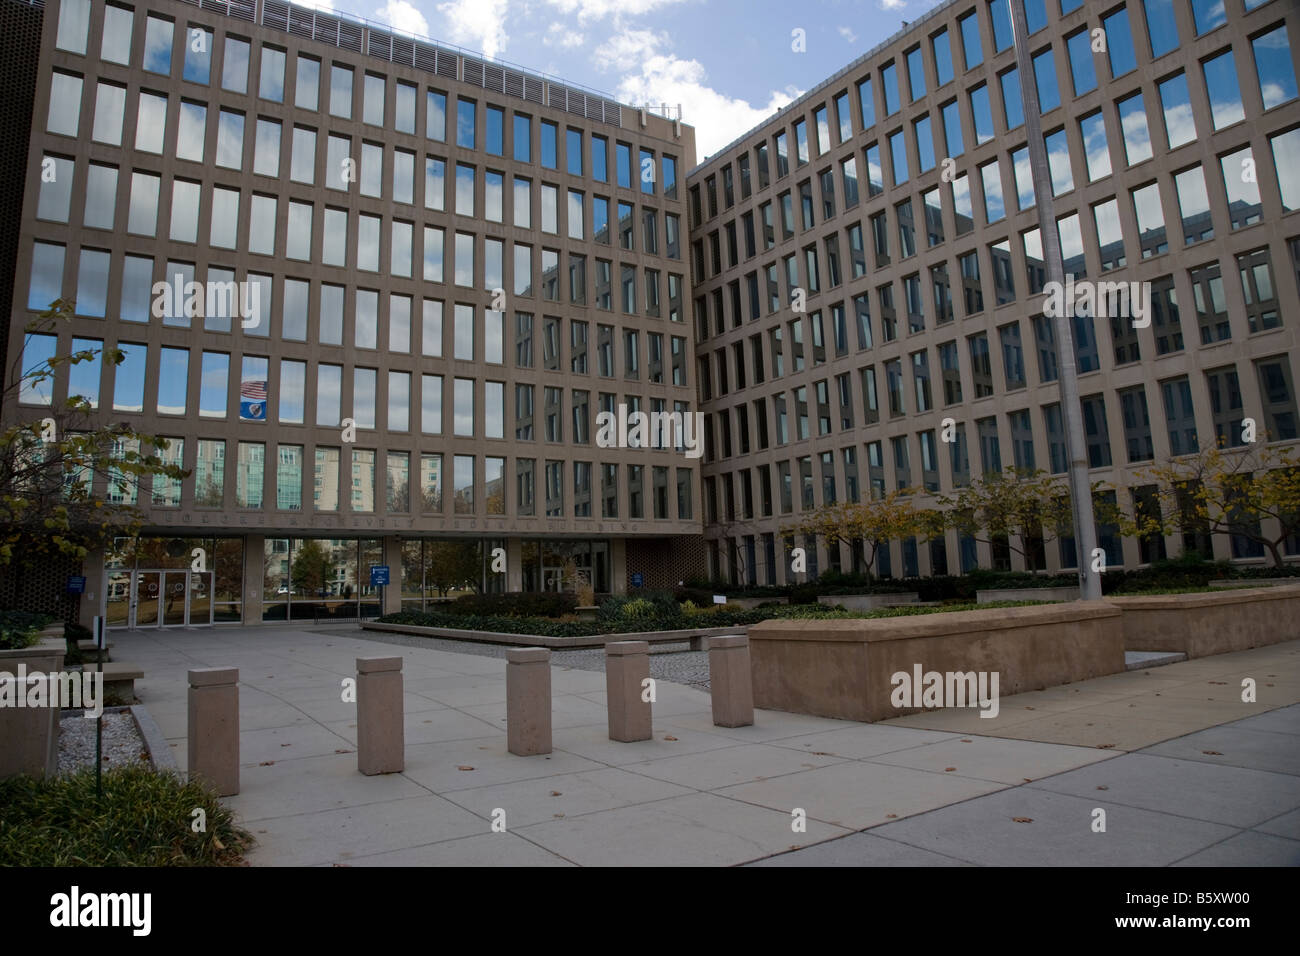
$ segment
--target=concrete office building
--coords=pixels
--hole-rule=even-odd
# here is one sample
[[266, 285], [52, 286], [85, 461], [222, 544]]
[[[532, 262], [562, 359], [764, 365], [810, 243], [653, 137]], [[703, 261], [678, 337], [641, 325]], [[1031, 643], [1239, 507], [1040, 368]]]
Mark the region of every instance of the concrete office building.
[[[1091, 480], [1108, 482], [1127, 503], [1148, 493], [1136, 472], [1218, 437], [1239, 446], [1244, 418], [1279, 443], [1297, 440], [1296, 357], [1300, 350], [1300, 103], [1293, 43], [1300, 28], [1292, 0], [1130, 0], [1104, 4], [1070, 0], [1026, 0], [1030, 48], [1051, 181], [1033, 180], [1007, 0], [961, 0], [941, 5], [700, 165], [687, 176], [698, 381], [707, 421], [703, 499], [711, 573], [734, 582], [789, 582], [787, 545], [807, 545], [810, 571], [859, 568], [849, 550], [782, 538], [798, 516], [823, 504], [916, 486], [923, 504], [981, 474], [1014, 466], [1066, 472], [1053, 324], [1042, 316], [1045, 273], [1035, 197], [1052, 194], [1066, 272], [1082, 280], [1151, 283], [1150, 325], [1094, 314], [1073, 322]], [[1022, 565], [1019, 556], [949, 532], [944, 540], [891, 542], [878, 571], [898, 577]], [[1183, 550], [1180, 539], [1124, 540], [1106, 526], [1098, 532], [1110, 566], [1134, 567]], [[1240, 536], [1215, 536], [1215, 557], [1263, 561]], [[1045, 545], [1048, 568], [1074, 567], [1073, 541]], [[955, 441], [942, 442], [943, 419], [953, 419]], [[792, 311], [797, 289], [806, 296], [806, 314]]]
[[[9, 355], [25, 350], [24, 367], [58, 351], [108, 346], [126, 352], [124, 364], [65, 375], [4, 413], [33, 419], [70, 393], [88, 396], [102, 416], [168, 437], [189, 479], [103, 493], [136, 498], [149, 523], [135, 550], [91, 557], [80, 616], [105, 613], [115, 627], [296, 619], [378, 612], [368, 566], [391, 567], [385, 607], [421, 607], [450, 580], [502, 591], [556, 588], [570, 566], [586, 569], [599, 592], [665, 586], [704, 572], [739, 583], [786, 583], [785, 527], [822, 503], [920, 486], [923, 499], [1010, 465], [1065, 471], [1053, 328], [1042, 316], [1043, 265], [1035, 197], [1052, 194], [1067, 272], [1083, 280], [1151, 283], [1150, 326], [1099, 316], [1074, 322], [1092, 477], [1135, 495], [1138, 469], [1217, 435], [1236, 442], [1245, 417], [1278, 442], [1297, 439], [1294, 357], [1300, 288], [1300, 115], [1291, 0], [1026, 1], [1051, 181], [1031, 175], [1007, 0], [946, 2], [696, 168], [692, 128], [537, 75], [355, 20], [274, 1], [0, 0], [12, 29], [2, 40], [35, 79], [30, 104], [8, 103], [26, 163], [18, 188], [0, 186], [16, 227], [0, 231], [17, 266], [0, 280]], [[703, 460], [666, 448], [601, 447], [595, 413], [704, 411]], [[1019, 564], [1019, 557], [951, 533], [942, 541], [893, 541], [877, 570], [895, 577]], [[1100, 528], [1110, 565], [1133, 567], [1182, 548], [1182, 540], [1127, 541]], [[57, 297], [76, 298], [76, 316], [55, 338], [23, 339], [22, 325]], [[152, 311], [154, 282], [202, 282], [204, 308]], [[857, 566], [850, 553], [805, 541], [810, 573]], [[1243, 538], [1214, 539], [1215, 556], [1257, 560]], [[1072, 563], [1068, 540], [1044, 548], [1050, 569]], [[190, 571], [192, 548], [205, 548], [208, 571]]]
[[[623, 591], [634, 574], [648, 586], [668, 586], [702, 568], [699, 460], [673, 447], [604, 447], [597, 435], [597, 412], [695, 413], [681, 176], [696, 162], [692, 128], [538, 75], [362, 22], [272, 0], [57, 0], [42, 4], [5, 3], [44, 15], [37, 48], [28, 50], [36, 82], [25, 161], [6, 343], [26, 368], [69, 350], [110, 347], [126, 353], [120, 366], [85, 363], [26, 393], [6, 415], [33, 418], [73, 393], [87, 397], [100, 415], [170, 439], [169, 456], [192, 473], [185, 481], [103, 489], [110, 500], [134, 500], [148, 518], [139, 546], [91, 557], [80, 617], [106, 612], [110, 626], [194, 625], [378, 613], [369, 566], [391, 567], [385, 607], [416, 607], [469, 577], [488, 590], [555, 589], [568, 566], [586, 570], [597, 591]], [[76, 317], [50, 335], [24, 336], [25, 323], [59, 297], [76, 300]], [[206, 571], [190, 570], [193, 548], [205, 549]]]

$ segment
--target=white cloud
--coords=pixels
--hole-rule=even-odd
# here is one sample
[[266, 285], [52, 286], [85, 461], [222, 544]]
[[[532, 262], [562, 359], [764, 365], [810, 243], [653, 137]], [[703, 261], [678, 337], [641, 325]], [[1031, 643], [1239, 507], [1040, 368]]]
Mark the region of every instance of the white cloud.
[[682, 59], [659, 49], [670, 41], [667, 33], [623, 28], [594, 51], [593, 60], [600, 69], [612, 69], [622, 74], [615, 92], [618, 99], [629, 105], [667, 105], [674, 108], [681, 103], [684, 122], [695, 127], [697, 151], [700, 159], [717, 151], [803, 93], [797, 89], [771, 90], [766, 105], [754, 106], [745, 100], [728, 96], [707, 85], [707, 71], [699, 61]]
[[552, 23], [542, 39], [543, 44], [549, 47], [558, 47], [562, 49], [573, 49], [582, 46], [585, 42], [584, 34], [557, 21]]
[[906, 4], [906, 0], [879, 0], [879, 5], [882, 10], [895, 10], [902, 9]]
[[440, 4], [436, 7], [446, 20], [445, 33], [451, 41], [480, 51], [487, 56], [496, 58], [506, 46], [509, 39], [504, 28], [507, 0], [450, 0]]
[[685, 0], [546, 0], [565, 15], [577, 13], [579, 19], [584, 21], [603, 18], [609, 16], [635, 16], [644, 14], [660, 8], [682, 2]]
[[847, 26], [839, 26], [837, 29], [838, 33], [850, 44], [857, 42], [858, 36]]
[[396, 30], [407, 34], [424, 37], [429, 37], [429, 28], [426, 18], [407, 0], [389, 0], [386, 4], [376, 10], [375, 15], [378, 20], [389, 23]]
[[656, 34], [653, 30], [624, 28], [611, 36], [592, 53], [593, 64], [600, 70], [623, 69], [636, 65], [656, 52], [660, 46], [668, 41], [668, 34]]

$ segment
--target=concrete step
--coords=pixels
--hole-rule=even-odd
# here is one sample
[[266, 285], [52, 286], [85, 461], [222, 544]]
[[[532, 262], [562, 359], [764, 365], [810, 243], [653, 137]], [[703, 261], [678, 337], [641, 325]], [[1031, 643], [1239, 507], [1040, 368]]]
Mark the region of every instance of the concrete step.
[[1131, 671], [1166, 665], [1183, 661], [1187, 659], [1187, 654], [1180, 652], [1156, 651], [1125, 651], [1126, 670]]

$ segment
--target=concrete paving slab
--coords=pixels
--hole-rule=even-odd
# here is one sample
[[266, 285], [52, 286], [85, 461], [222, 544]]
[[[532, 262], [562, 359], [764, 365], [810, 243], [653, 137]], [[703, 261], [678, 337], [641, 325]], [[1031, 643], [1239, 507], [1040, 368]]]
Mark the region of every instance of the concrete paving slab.
[[858, 833], [837, 839], [826, 841], [807, 848], [762, 859], [744, 865], [759, 867], [876, 867], [899, 866], [909, 867], [950, 866], [971, 866], [972, 864], [944, 855], [904, 844], [869, 833]]
[[630, 807], [581, 815], [522, 828], [517, 834], [568, 859], [585, 866], [729, 866], [845, 834], [849, 831], [809, 819], [806, 833], [793, 833], [791, 814], [750, 805], [711, 794], [701, 793]]
[[1254, 829], [1268, 834], [1300, 840], [1300, 810], [1294, 810], [1257, 825]]
[[1113, 754], [1099, 749], [1057, 745], [1027, 741], [1012, 741], [991, 737], [952, 737], [948, 740], [872, 757], [872, 762], [1007, 784], [1018, 784], [1034, 778], [1030, 775], [1046, 776], [1110, 758]]
[[1085, 708], [1063, 712], [1047, 712], [1029, 721], [1017, 723], [1004, 729], [995, 727], [986, 732], [1005, 738], [1074, 745], [1123, 752], [1138, 750], [1154, 743], [1176, 737], [1200, 728], [1201, 724], [1187, 721], [1180, 722], [1160, 720], [1133, 721], [1124, 718], [1092, 713]]
[[752, 743], [691, 754], [667, 757], [628, 765], [624, 768], [646, 776], [681, 784], [697, 790], [713, 790], [740, 783], [797, 773], [838, 762], [840, 758], [802, 753], [765, 744]]
[[1295, 867], [1300, 866], [1300, 841], [1253, 831], [1246, 831], [1172, 864], [1179, 867], [1239, 867], [1254, 866]]
[[[425, 793], [420, 796], [346, 808], [285, 816], [262, 820], [252, 828], [258, 844], [247, 858], [255, 865], [267, 860], [278, 866], [306, 866], [347, 862], [353, 858], [490, 831], [490, 821], [435, 795]], [[328, 841], [318, 838], [321, 833], [329, 833]]]
[[403, 776], [439, 794], [580, 771], [601, 769], [600, 764], [573, 754], [557, 751], [550, 755], [520, 756], [507, 753], [505, 732], [473, 739], [408, 745], [406, 749], [406, 767]]
[[1239, 721], [1235, 725], [1246, 729], [1300, 735], [1300, 706], [1291, 706]]
[[358, 772], [355, 752], [302, 758], [269, 765], [241, 767], [241, 793], [225, 800], [244, 822], [252, 822], [264, 819], [384, 802], [427, 794], [427, 790], [400, 774], [364, 776]]
[[505, 826], [510, 830], [556, 819], [577, 817], [583, 814], [648, 803], [693, 793], [692, 789], [652, 779], [615, 768], [559, 775], [449, 793], [445, 798], [488, 820], [497, 808], [505, 810]]
[[[977, 864], [995, 866], [1161, 866], [1170, 864], [1237, 833], [1232, 827], [1147, 810], [1119, 809], [1102, 801], [1039, 790], [1029, 785], [1005, 790], [877, 828], [875, 835]], [[1093, 808], [1107, 808], [1107, 832], [1092, 832]]]
[[1028, 785], [1032, 788], [1076, 795], [1098, 803], [1138, 807], [1239, 828], [1251, 827], [1300, 806], [1300, 778], [1291, 775], [1177, 759], [1146, 753], [1136, 753], [1048, 778]]
[[354, 867], [563, 867], [575, 865], [561, 857], [507, 831], [502, 833], [483, 834], [349, 859], [346, 865]]
[[612, 766], [626, 766], [664, 757], [670, 757], [736, 746], [737, 740], [719, 734], [680, 728], [656, 719], [651, 740], [626, 743], [610, 740], [607, 725], [566, 728], [562, 734], [553, 735], [555, 748]]
[[721, 789], [716, 793], [741, 801], [791, 813], [795, 807], [804, 809], [809, 818], [854, 830], [860, 830], [1002, 789], [999, 783], [870, 762], [853, 761]]
[[877, 724], [850, 724], [844, 728], [770, 741], [775, 746], [786, 747], [797, 751], [820, 753], [848, 759], [861, 759], [908, 749], [955, 738], [953, 734]]
[[1296, 775], [1300, 775], [1300, 744], [1289, 735], [1249, 729], [1238, 723], [1212, 728], [1151, 746], [1142, 752], [1180, 759], [1200, 761], [1213, 764], [1248, 768]]
[[854, 722], [774, 711], [755, 709], [754, 725], [732, 728], [716, 727], [712, 722], [711, 707], [699, 712], [680, 715], [665, 715], [667, 723], [686, 729], [702, 730], [733, 738], [743, 742], [769, 742], [824, 731], [835, 730], [850, 726], [857, 726]]

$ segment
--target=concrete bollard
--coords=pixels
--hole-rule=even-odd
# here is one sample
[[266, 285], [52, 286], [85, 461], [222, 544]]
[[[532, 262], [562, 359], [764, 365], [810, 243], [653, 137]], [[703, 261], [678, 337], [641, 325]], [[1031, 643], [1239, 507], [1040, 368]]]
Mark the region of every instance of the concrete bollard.
[[402, 657], [361, 657], [356, 659], [357, 673], [357, 738], [358, 769], [364, 776], [404, 771], [404, 715]]
[[223, 797], [240, 793], [239, 751], [239, 672], [237, 668], [201, 668], [188, 670], [188, 773], [191, 780], [200, 779]]
[[545, 648], [514, 648], [507, 651], [506, 691], [507, 695], [507, 727], [508, 749], [510, 753], [524, 756], [552, 753], [552, 710], [550, 650]]
[[749, 726], [753, 724], [753, 699], [750, 655], [747, 635], [729, 635], [711, 638], [709, 649], [709, 674], [711, 690], [713, 722], [716, 726], [729, 727]]
[[605, 647], [606, 653], [607, 697], [609, 738], [616, 741], [627, 742], [652, 739], [652, 704], [643, 699], [643, 681], [649, 677], [649, 644], [645, 641], [608, 642]]

